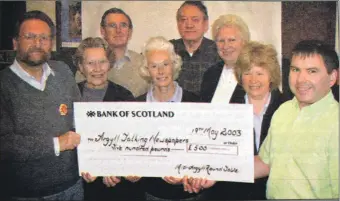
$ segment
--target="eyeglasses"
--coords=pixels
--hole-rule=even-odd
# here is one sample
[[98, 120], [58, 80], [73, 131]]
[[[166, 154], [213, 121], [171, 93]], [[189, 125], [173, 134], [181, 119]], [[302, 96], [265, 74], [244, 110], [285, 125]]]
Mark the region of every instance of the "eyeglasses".
[[160, 63], [152, 63], [148, 64], [147, 68], [151, 70], [155, 70], [161, 67], [166, 68], [166, 67], [170, 67], [174, 62], [169, 60], [166, 60]]
[[21, 37], [25, 39], [25, 40], [32, 41], [36, 41], [34, 40], [39, 39], [39, 41], [46, 43], [46, 42], [50, 42], [52, 38], [52, 36], [51, 35], [41, 34], [40, 35], [32, 33], [28, 33], [18, 36]]
[[120, 22], [122, 23], [119, 23], [119, 25], [116, 23], [105, 24], [104, 26], [107, 27], [116, 29], [116, 28], [120, 27], [121, 29], [125, 29], [129, 28], [129, 27], [128, 23], [124, 22]]
[[92, 61], [84, 62], [84, 65], [90, 67], [94, 67], [98, 65], [101, 67], [110, 63], [109, 62], [108, 60], [95, 60], [97, 61]]

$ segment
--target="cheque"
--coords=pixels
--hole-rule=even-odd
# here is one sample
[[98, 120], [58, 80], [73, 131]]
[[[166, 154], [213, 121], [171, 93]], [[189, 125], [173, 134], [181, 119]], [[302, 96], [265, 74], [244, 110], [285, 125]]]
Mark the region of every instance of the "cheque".
[[76, 132], [81, 135], [81, 142], [78, 149], [79, 172], [88, 172], [96, 176], [125, 176], [132, 175], [148, 177], [154, 177], [173, 176], [180, 177], [185, 175], [205, 178], [220, 181], [253, 182], [254, 174], [254, 161], [253, 152], [254, 148], [253, 133], [252, 105], [240, 104], [181, 103], [177, 104], [169, 103], [134, 103], [128, 102], [116, 103], [102, 102], [98, 103], [76, 102], [74, 106]]

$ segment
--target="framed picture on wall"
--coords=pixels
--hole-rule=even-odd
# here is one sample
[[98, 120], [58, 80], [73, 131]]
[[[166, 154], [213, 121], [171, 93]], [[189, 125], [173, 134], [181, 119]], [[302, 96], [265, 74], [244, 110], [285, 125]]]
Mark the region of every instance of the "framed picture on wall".
[[[76, 19], [69, 16], [76, 16], [77, 19], [80, 14], [81, 17], [81, 1], [74, 1], [63, 0], [59, 1], [55, 1], [56, 5], [56, 50], [52, 54], [52, 59], [62, 61], [66, 63], [70, 68], [75, 75], [77, 69], [73, 62], [72, 56], [73, 56], [76, 50], [80, 43], [82, 37], [81, 20], [82, 19], [78, 19], [78, 28], [78, 32], [74, 33], [73, 34], [71, 30], [76, 30], [68, 27], [73, 23], [73, 27], [75, 22], [72, 22], [68, 19]], [[79, 14], [74, 14], [74, 4], [80, 9], [77, 11]], [[69, 34], [69, 29], [71, 32]]]
[[60, 30], [60, 47], [65, 48], [74, 48], [78, 46], [79, 45], [82, 38], [82, 29], [81, 8], [81, 1], [71, 1], [63, 0], [59, 3], [61, 3], [59, 10], [60, 14], [60, 24], [59, 22]]

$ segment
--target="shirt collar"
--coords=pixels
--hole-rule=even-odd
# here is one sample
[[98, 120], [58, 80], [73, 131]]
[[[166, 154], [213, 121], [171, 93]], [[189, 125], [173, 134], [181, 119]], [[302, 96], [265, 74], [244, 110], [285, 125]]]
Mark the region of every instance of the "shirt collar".
[[224, 63], [223, 70], [223, 71], [232, 72], [234, 72], [234, 68], [232, 66], [231, 68], [229, 67], [225, 64]]
[[[262, 114], [264, 114], [266, 111], [270, 103], [271, 99], [271, 94], [269, 91], [269, 95], [267, 100], [261, 113]], [[249, 98], [247, 92], [244, 97], [245, 101], [245, 104], [251, 104], [249, 102]]]
[[52, 69], [48, 64], [47, 62], [43, 65], [43, 69], [45, 73], [46, 71], [47, 78], [50, 74], [54, 76], [55, 76], [55, 73]]
[[131, 57], [131, 56], [128, 50], [129, 49], [126, 49], [124, 55], [124, 57], [128, 58], [130, 61]]
[[125, 64], [125, 62], [131, 61], [131, 56], [128, 50], [129, 49], [126, 49], [123, 57], [116, 61], [114, 65], [114, 67], [119, 69], [120, 68]]
[[[19, 77], [33, 78], [36, 79], [32, 76], [27, 72], [23, 69], [17, 60], [18, 59], [15, 59], [13, 65], [12, 63], [11, 67], [10, 67], [12, 71], [16, 73]], [[47, 78], [50, 74], [54, 76], [55, 76], [55, 72], [51, 69], [47, 62], [45, 62], [42, 67], [43, 71], [43, 75], [42, 76]]]
[[[166, 102], [181, 102], [182, 98], [182, 89], [175, 80], [174, 82], [175, 88], [175, 92], [171, 99], [170, 99]], [[159, 102], [153, 95], [153, 90], [154, 86], [151, 86], [148, 92], [147, 93], [147, 102]]]
[[304, 107], [300, 109], [298, 100], [297, 99], [294, 95], [293, 102], [293, 104], [297, 110], [302, 111], [311, 112], [309, 113], [314, 113], [322, 111], [335, 100], [331, 90], [328, 93], [328, 94], [318, 101], [310, 105]]

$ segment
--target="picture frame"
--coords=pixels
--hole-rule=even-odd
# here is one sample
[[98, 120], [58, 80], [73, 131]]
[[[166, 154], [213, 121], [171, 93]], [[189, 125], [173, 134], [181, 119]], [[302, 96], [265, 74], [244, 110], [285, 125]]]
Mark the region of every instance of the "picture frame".
[[80, 43], [82, 39], [82, 35], [81, 6], [82, 2], [79, 0], [72, 1], [64, 0], [56, 1], [56, 14], [57, 34], [56, 32], [57, 38], [57, 50], [60, 50], [62, 48], [77, 48]]

